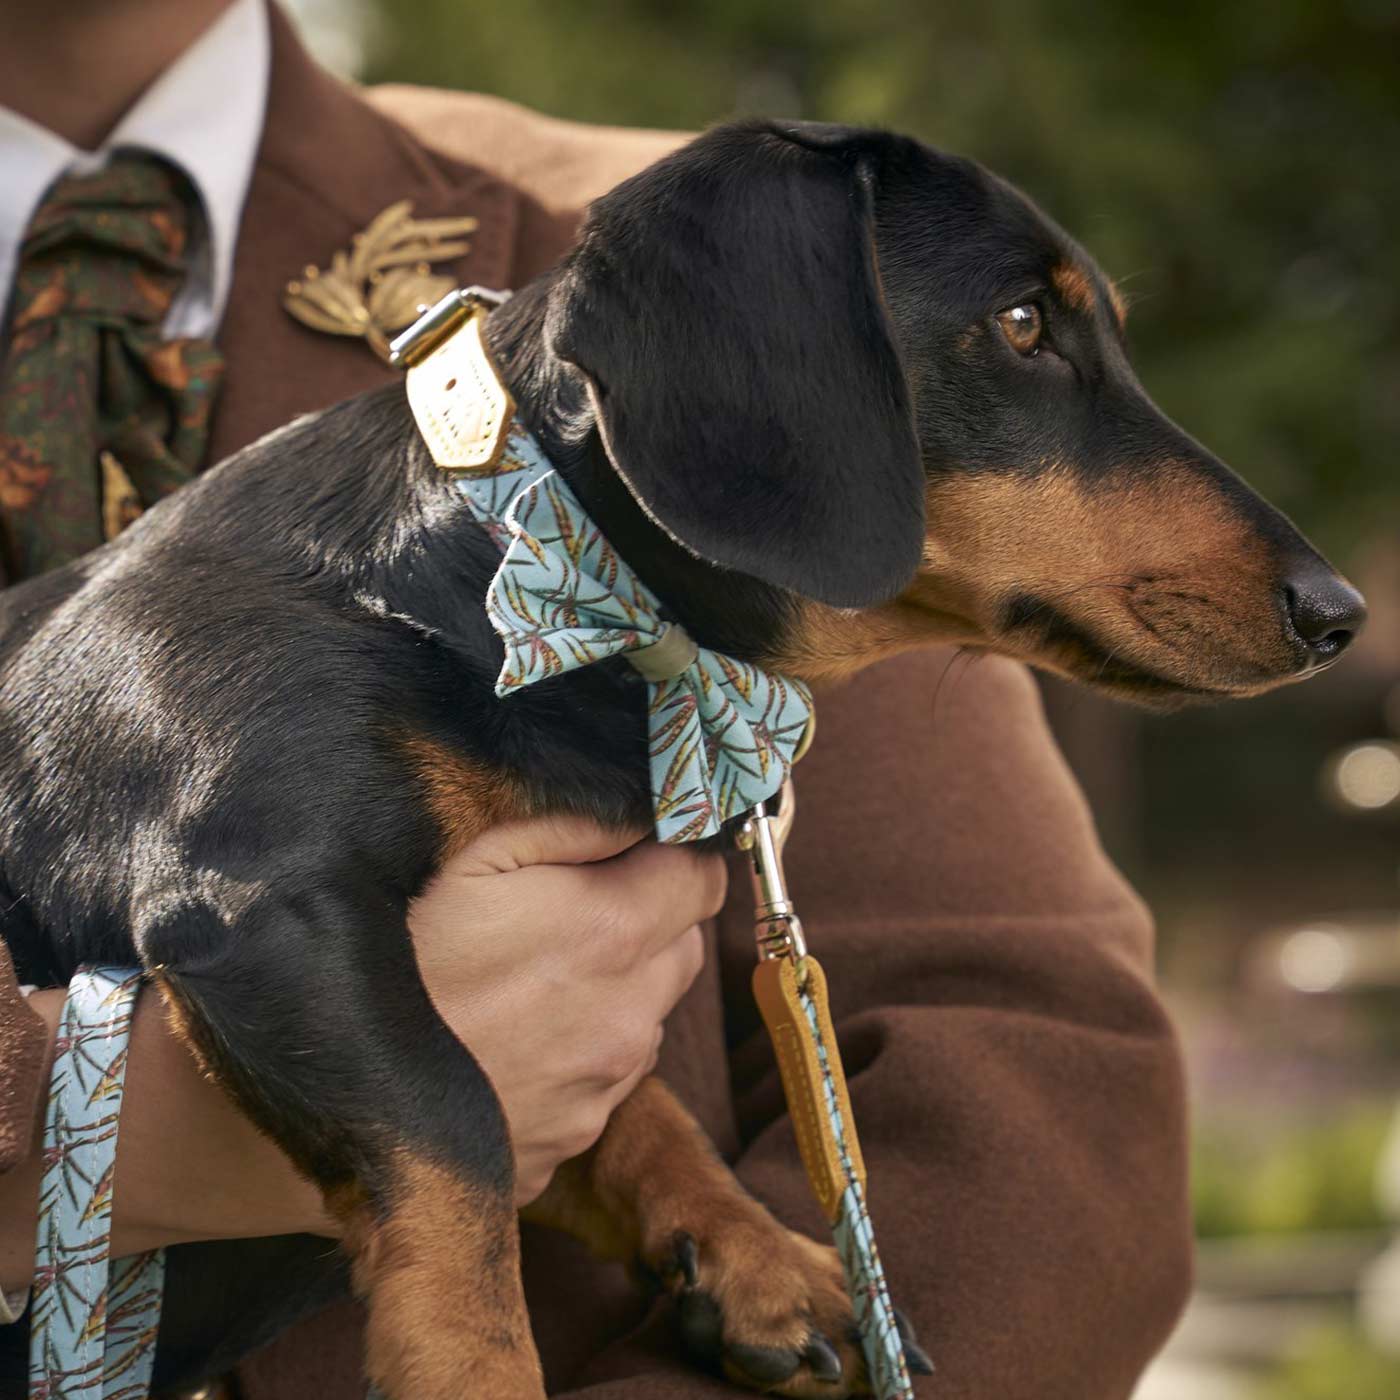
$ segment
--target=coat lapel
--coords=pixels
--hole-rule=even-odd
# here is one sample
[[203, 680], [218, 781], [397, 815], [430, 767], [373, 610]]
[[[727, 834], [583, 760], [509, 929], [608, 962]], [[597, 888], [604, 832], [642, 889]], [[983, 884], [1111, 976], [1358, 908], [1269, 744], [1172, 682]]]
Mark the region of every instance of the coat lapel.
[[517, 192], [496, 177], [432, 151], [310, 60], [277, 5], [271, 7], [272, 62], [265, 126], [240, 227], [231, 296], [218, 339], [229, 367], [214, 419], [208, 461], [213, 462], [289, 420], [394, 378], [362, 340], [315, 332], [295, 321], [281, 306], [284, 286], [310, 266], [322, 267], [391, 202], [409, 198], [416, 218], [470, 214], [480, 220], [467, 254], [434, 267], [464, 284], [509, 285], [518, 211]]

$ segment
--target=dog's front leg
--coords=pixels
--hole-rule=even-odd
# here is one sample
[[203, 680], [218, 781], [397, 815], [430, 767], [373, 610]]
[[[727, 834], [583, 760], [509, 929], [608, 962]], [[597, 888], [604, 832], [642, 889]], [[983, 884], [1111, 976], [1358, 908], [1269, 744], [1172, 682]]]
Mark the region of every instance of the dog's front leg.
[[471, 1394], [498, 1400], [543, 1400], [544, 1392], [520, 1284], [512, 1159], [503, 1115], [486, 1076], [432, 1007], [418, 976], [401, 903], [347, 875], [342, 883], [320, 875], [296, 896], [264, 896], [231, 923], [204, 905], [186, 906], [144, 936], [143, 950], [177, 1019], [205, 1067], [323, 1190], [329, 1209], [343, 1222], [356, 1285], [368, 1304], [367, 1372], [389, 1400], [459, 1400]]
[[546, 1192], [523, 1212], [526, 1219], [575, 1235], [602, 1257], [622, 1259], [676, 1295], [686, 1347], [705, 1364], [719, 1366], [732, 1381], [766, 1393], [831, 1400], [870, 1392], [836, 1251], [786, 1228], [745, 1191], [696, 1122], [659, 1078], [646, 1079], [614, 1113], [595, 1148], [560, 1167]]

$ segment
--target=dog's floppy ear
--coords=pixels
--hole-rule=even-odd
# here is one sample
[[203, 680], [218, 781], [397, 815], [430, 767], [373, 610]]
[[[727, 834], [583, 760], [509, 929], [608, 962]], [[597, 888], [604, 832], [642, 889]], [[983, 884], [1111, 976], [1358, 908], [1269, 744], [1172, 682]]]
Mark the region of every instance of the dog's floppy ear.
[[924, 480], [905, 376], [882, 302], [874, 243], [871, 183], [880, 135], [803, 124], [719, 127], [594, 203], [582, 239], [557, 289], [549, 330], [556, 353], [579, 368], [589, 381], [598, 426], [612, 463], [649, 516], [682, 545], [703, 558], [836, 606], [864, 606], [896, 595], [917, 569], [924, 541]]

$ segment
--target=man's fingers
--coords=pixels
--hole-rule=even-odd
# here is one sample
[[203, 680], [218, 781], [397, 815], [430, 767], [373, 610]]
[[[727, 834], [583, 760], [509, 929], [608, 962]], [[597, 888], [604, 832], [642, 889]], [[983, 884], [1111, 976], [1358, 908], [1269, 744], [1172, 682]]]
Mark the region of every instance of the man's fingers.
[[659, 1059], [659, 1055], [664, 1033], [662, 1027], [658, 1025], [652, 1051], [649, 1057], [637, 1067], [635, 1071], [621, 1080], [607, 1093], [608, 1115], [627, 1099], [643, 1079], [654, 1072]]
[[697, 854], [690, 850], [646, 842], [613, 859], [588, 868], [587, 875], [592, 887], [594, 907], [609, 911], [613, 928], [638, 940], [635, 953], [644, 957], [681, 937], [689, 927], [716, 915], [724, 902], [728, 872], [718, 853]]
[[512, 871], [530, 866], [547, 864], [576, 865], [607, 860], [636, 846], [649, 834], [646, 828], [611, 829], [580, 817], [556, 816], [504, 823], [490, 829], [445, 862], [444, 873], [475, 876]]
[[692, 926], [679, 938], [659, 952], [654, 960], [656, 990], [660, 1000], [657, 1005], [660, 1019], [664, 1019], [685, 994], [701, 970], [704, 960], [704, 936], [699, 926]]
[[651, 1024], [647, 1044], [628, 1071], [617, 1077], [609, 1096], [609, 1111], [623, 1101], [640, 1080], [655, 1070], [664, 1036], [664, 1020], [690, 987], [704, 964], [704, 937], [699, 926], [693, 926], [653, 958], [645, 976], [639, 979], [632, 997], [631, 1014], [645, 1019]]
[[[694, 927], [629, 971], [612, 976], [603, 1033], [594, 1032], [588, 1041], [579, 1045], [578, 1084], [590, 1091], [616, 1095], [616, 1086], [633, 1084], [654, 1066], [663, 1034], [663, 1022], [691, 985], [704, 962], [703, 933]], [[608, 1111], [620, 1099], [620, 1095], [609, 1100]]]

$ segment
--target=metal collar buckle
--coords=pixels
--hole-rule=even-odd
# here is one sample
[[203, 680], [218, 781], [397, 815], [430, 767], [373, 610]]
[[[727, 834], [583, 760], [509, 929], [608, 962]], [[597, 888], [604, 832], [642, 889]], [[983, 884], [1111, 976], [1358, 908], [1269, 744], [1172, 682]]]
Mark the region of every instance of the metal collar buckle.
[[511, 297], [512, 293], [474, 285], [464, 289], [455, 289], [430, 308], [389, 344], [389, 364], [396, 368], [407, 369], [423, 360], [459, 328], [477, 308], [496, 309]]
[[783, 862], [783, 850], [795, 819], [795, 796], [790, 778], [783, 786], [776, 804], [771, 800], [756, 804], [739, 820], [734, 832], [735, 845], [749, 856], [755, 905], [755, 935], [759, 960], [792, 959], [800, 973], [808, 951], [800, 919], [788, 893]]

